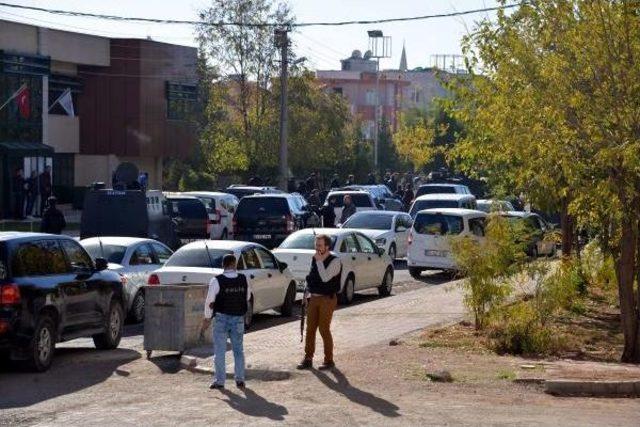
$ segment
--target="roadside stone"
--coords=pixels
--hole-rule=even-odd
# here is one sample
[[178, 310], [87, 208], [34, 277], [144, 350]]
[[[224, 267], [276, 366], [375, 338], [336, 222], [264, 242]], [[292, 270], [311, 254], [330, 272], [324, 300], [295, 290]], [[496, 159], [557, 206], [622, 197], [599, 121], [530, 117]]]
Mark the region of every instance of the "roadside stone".
[[527, 364], [522, 364], [524, 365], [520, 365], [520, 366], [521, 369], [525, 369], [529, 370], [536, 369], [536, 367], [535, 365]]
[[397, 346], [401, 343], [400, 341], [396, 339], [393, 339], [389, 341], [389, 346]]
[[427, 378], [434, 382], [444, 382], [449, 383], [453, 382], [453, 378], [450, 372], [446, 370], [440, 370], [442, 371], [437, 371], [429, 373], [426, 374]]

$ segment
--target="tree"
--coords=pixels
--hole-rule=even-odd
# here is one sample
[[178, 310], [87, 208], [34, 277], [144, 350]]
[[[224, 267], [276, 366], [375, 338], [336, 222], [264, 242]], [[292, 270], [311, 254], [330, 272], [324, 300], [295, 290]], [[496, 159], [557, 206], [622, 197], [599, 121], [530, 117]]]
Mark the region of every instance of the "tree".
[[451, 86], [456, 96], [449, 105], [451, 113], [465, 125], [465, 135], [450, 153], [467, 172], [487, 177], [492, 188], [522, 192], [535, 206], [563, 209], [565, 238], [570, 235], [573, 221], [598, 233], [603, 250], [614, 257], [618, 284], [622, 325], [625, 341], [622, 361], [640, 363], [640, 288], [634, 281], [640, 277], [640, 259], [638, 255], [640, 206], [640, 28], [640, 12], [637, 2], [597, 0], [552, 0], [526, 2], [510, 15], [501, 11], [496, 22], [483, 21], [465, 43], [465, 52], [472, 75], [462, 84], [454, 82]]
[[437, 132], [436, 126], [433, 118], [421, 110], [413, 109], [401, 114], [399, 127], [393, 138], [396, 149], [400, 157], [413, 165], [414, 169], [421, 169], [434, 160], [437, 151], [435, 144], [435, 139]]

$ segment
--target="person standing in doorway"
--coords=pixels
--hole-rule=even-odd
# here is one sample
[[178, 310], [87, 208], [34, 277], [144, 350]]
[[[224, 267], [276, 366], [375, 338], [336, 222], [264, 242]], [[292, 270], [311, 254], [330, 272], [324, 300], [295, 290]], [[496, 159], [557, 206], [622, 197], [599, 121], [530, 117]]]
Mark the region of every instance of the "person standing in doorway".
[[51, 171], [51, 166], [45, 166], [45, 170], [40, 174], [39, 179], [40, 201], [40, 214], [42, 215], [46, 206], [45, 206], [47, 201], [52, 194]]
[[207, 328], [211, 322], [212, 316], [215, 315], [215, 323], [213, 332], [214, 348], [214, 378], [210, 386], [211, 389], [223, 389], [226, 377], [226, 367], [225, 358], [227, 337], [230, 339], [234, 358], [234, 371], [237, 388], [245, 388], [245, 364], [243, 344], [244, 326], [244, 320], [249, 306], [248, 302], [251, 297], [251, 288], [245, 276], [237, 273], [237, 262], [235, 256], [227, 253], [223, 258], [222, 265], [225, 272], [211, 279], [205, 303], [203, 329]]
[[333, 355], [333, 341], [331, 331], [331, 322], [333, 313], [337, 305], [337, 294], [340, 290], [342, 267], [341, 260], [330, 253], [331, 239], [326, 235], [317, 235], [315, 241], [315, 247], [316, 251], [311, 262], [311, 270], [306, 279], [309, 296], [303, 303], [307, 305], [307, 324], [304, 359], [296, 368], [301, 370], [313, 368], [313, 359], [315, 351], [316, 333], [318, 328], [323, 341], [324, 351], [324, 363], [318, 367], [321, 371], [335, 367]]
[[38, 191], [38, 178], [37, 173], [35, 170], [31, 172], [30, 178], [27, 179], [26, 186], [26, 195], [27, 199], [26, 210], [25, 216], [31, 217], [33, 213], [33, 208], [37, 197]]

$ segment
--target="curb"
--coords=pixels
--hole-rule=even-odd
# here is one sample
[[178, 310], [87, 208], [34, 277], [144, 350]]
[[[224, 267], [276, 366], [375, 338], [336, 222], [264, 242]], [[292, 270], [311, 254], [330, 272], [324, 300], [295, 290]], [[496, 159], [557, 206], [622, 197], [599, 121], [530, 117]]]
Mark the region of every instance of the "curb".
[[640, 397], [640, 380], [616, 381], [589, 381], [567, 380], [547, 380], [545, 383], [545, 392], [558, 396], [581, 396], [604, 397]]
[[190, 356], [186, 356], [182, 355], [180, 359], [180, 366], [185, 369], [191, 372], [196, 373], [212, 375], [214, 370], [210, 367], [205, 367], [198, 365], [198, 361], [196, 357]]

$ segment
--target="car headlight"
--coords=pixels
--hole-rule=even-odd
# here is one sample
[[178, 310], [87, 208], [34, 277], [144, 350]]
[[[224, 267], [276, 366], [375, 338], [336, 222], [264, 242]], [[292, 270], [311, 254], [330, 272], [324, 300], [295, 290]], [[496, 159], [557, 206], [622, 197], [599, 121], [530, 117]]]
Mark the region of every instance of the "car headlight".
[[377, 246], [383, 247], [385, 246], [387, 241], [386, 238], [378, 238], [380, 239], [376, 239], [375, 242]]

